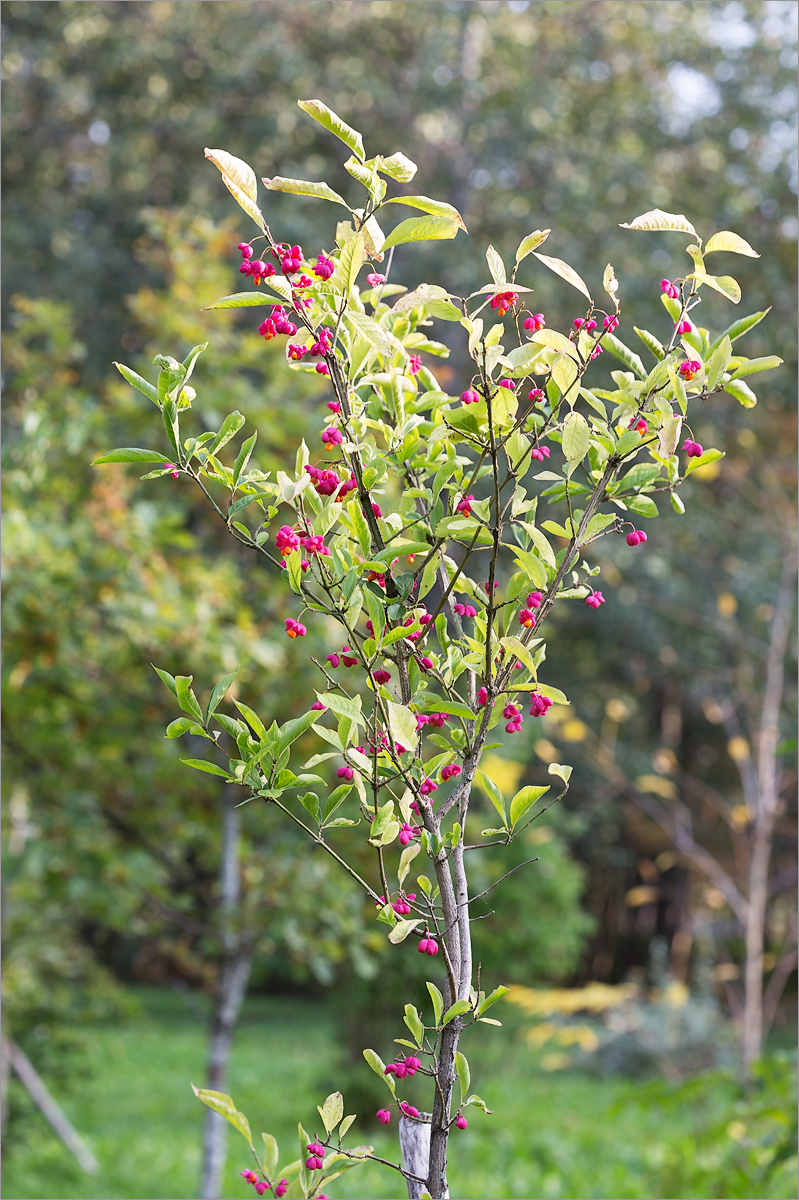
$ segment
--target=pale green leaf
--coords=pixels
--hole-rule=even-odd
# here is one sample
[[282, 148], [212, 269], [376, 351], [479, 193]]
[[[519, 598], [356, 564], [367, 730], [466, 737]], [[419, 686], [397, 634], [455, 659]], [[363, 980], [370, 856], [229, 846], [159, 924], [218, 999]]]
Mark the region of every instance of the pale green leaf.
[[721, 251], [731, 252], [750, 257], [757, 258], [761, 256], [741, 237], [733, 232], [724, 230], [717, 232], [710, 237], [704, 247], [704, 254]]
[[522, 818], [537, 801], [543, 795], [549, 790], [549, 785], [532, 785], [525, 787], [518, 791], [511, 801], [510, 808], [510, 821], [512, 828]]
[[[432, 216], [448, 217], [454, 220], [459, 228], [466, 229], [461, 216], [457, 209], [448, 203], [423, 196], [403, 196], [399, 197], [392, 197], [385, 201], [386, 204], [392, 203], [401, 204], [418, 209]], [[408, 241], [417, 239], [404, 239]]]
[[536, 258], [561, 278], [569, 283], [579, 291], [591, 302], [591, 297], [586, 285], [577, 272], [563, 260], [533, 252]]
[[242, 208], [261, 229], [265, 230], [264, 218], [257, 204], [257, 180], [254, 172], [248, 164], [223, 150], [205, 148], [204, 154], [221, 172], [224, 184]]
[[363, 162], [365, 157], [362, 135], [348, 125], [320, 100], [315, 99], [307, 101], [298, 100], [298, 106], [337, 137]]
[[638, 216], [629, 223], [621, 223], [619, 227], [643, 231], [679, 231], [698, 236], [694, 227], [683, 214], [672, 214], [656, 208]]
[[120, 448], [99, 457], [92, 462], [93, 466], [113, 463], [132, 462], [164, 462], [166, 456], [161, 452], [137, 448]]
[[204, 1104], [223, 1117], [243, 1135], [252, 1149], [253, 1147], [252, 1137], [249, 1124], [245, 1115], [236, 1109], [234, 1103], [229, 1095], [207, 1089], [197, 1089], [192, 1082], [191, 1086], [195, 1095]]
[[777, 368], [783, 364], [783, 360], [777, 356], [773, 355], [749, 360], [736, 368], [731, 377], [733, 381], [748, 375], [758, 373], [763, 371]]
[[544, 230], [537, 230], [526, 236], [520, 243], [516, 252], [516, 263], [519, 263], [545, 241], [551, 231], [549, 228]]
[[268, 190], [321, 198], [338, 203], [349, 208], [344, 199], [324, 182], [314, 182], [282, 177], [275, 177], [269, 178], [263, 177], [262, 182]]
[[580, 461], [588, 451], [589, 445], [589, 426], [585, 419], [580, 413], [573, 411], [566, 418], [563, 425], [563, 434], [562, 447], [564, 456], [567, 461]]
[[741, 298], [741, 289], [736, 280], [729, 276], [714, 276], [700, 270], [696, 270], [686, 277], [695, 279], [700, 284], [705, 284], [735, 303], [739, 302]]
[[416, 218], [409, 218], [399, 223], [386, 238], [383, 249], [386, 250], [393, 246], [414, 241], [439, 240], [453, 239], [462, 226], [462, 222], [449, 215], [430, 215]]

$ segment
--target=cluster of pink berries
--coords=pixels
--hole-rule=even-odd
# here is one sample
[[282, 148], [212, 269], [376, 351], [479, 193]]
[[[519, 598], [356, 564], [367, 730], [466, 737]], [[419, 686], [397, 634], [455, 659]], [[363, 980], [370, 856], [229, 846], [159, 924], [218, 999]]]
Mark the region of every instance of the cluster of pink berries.
[[316, 263], [312, 269], [314, 274], [319, 278], [326, 281], [333, 275], [336, 265], [334, 261], [320, 253], [317, 259]]
[[305, 1167], [311, 1171], [324, 1169], [324, 1163], [325, 1147], [317, 1142], [312, 1142], [306, 1146], [309, 1156], [305, 1161]]
[[543, 446], [535, 446], [530, 451], [531, 459], [542, 462], [550, 457], [550, 451], [549, 447]]
[[305, 625], [297, 621], [293, 618], [287, 618], [285, 621], [285, 629], [286, 635], [290, 638], [304, 637], [307, 633], [307, 629]]
[[549, 698], [544, 696], [538, 692], [532, 692], [530, 696], [530, 702], [529, 716], [538, 717], [544, 716], [553, 703]]
[[469, 389], [461, 393], [460, 399], [462, 403], [467, 406], [473, 403], [478, 403], [481, 399], [478, 393], [474, 389]]
[[314, 488], [319, 495], [331, 496], [340, 488], [335, 500], [340, 503], [349, 492], [357, 489], [357, 482], [353, 476], [343, 481], [335, 471], [318, 468], [307, 463], [305, 470], [311, 477]]
[[476, 499], [472, 493], [463, 497], [456, 506], [456, 512], [468, 517], [472, 515], [471, 503]]
[[[260, 1196], [264, 1194], [271, 1186], [268, 1182], [260, 1180], [258, 1174], [251, 1170], [244, 1170], [240, 1174], [246, 1181], [254, 1186], [256, 1193]], [[275, 1185], [274, 1192], [276, 1197], [280, 1200], [285, 1194], [288, 1189], [288, 1182], [284, 1177]]]
[[700, 457], [703, 453], [703, 447], [698, 443], [694, 441], [690, 438], [686, 438], [681, 448], [684, 450], [689, 458], [694, 457]]
[[483, 686], [478, 691], [476, 699], [478, 707], [485, 707], [488, 700], [487, 687]]
[[258, 327], [258, 333], [268, 341], [278, 335], [294, 336], [298, 330], [296, 324], [288, 318], [283, 306], [275, 304], [269, 317], [264, 320]]
[[418, 833], [418, 829], [404, 821], [398, 835], [398, 843], [404, 848], [415, 838]]
[[545, 316], [541, 313], [537, 313], [526, 318], [523, 322], [523, 328], [528, 331], [535, 332], [545, 327], [546, 323]]
[[443, 767], [441, 771], [441, 779], [445, 782], [453, 778], [456, 778], [461, 772], [462, 768], [456, 764], [448, 764]]
[[417, 726], [417, 730], [428, 724], [432, 727], [437, 728], [443, 728], [445, 723], [449, 721], [449, 714], [441, 712], [427, 714], [416, 714]]
[[585, 602], [587, 606], [597, 609], [601, 604], [605, 602], [605, 599], [603, 595], [600, 591], [596, 591], [592, 589]]
[[677, 284], [666, 279], [662, 279], [660, 284], [662, 293], [663, 293], [673, 299], [678, 299], [680, 294]]
[[647, 421], [642, 417], [637, 417], [633, 416], [628, 426], [628, 429], [638, 431], [641, 437], [645, 436], [648, 432], [649, 428]]
[[515, 386], [516, 386], [512, 380], [508, 378], [504, 378], [500, 380], [498, 386], [506, 389], [511, 391], [515, 391]]
[[408, 367], [411, 375], [417, 375], [422, 366], [422, 361], [419, 355], [410, 355], [409, 358]]
[[603, 323], [603, 328], [611, 333], [619, 326], [619, 318], [614, 315], [611, 316], [605, 316]]
[[276, 274], [276, 269], [271, 263], [267, 263], [260, 259], [253, 259], [254, 251], [252, 245], [245, 243], [239, 243], [237, 247], [241, 253], [243, 261], [239, 268], [239, 272], [252, 278], [257, 287], [262, 280]]
[[685, 360], [678, 368], [680, 374], [684, 380], [688, 381], [693, 379], [702, 369], [702, 365], [700, 361], [696, 360]]
[[526, 599], [526, 607], [520, 612], [519, 619], [520, 623], [526, 628], [534, 628], [536, 623], [532, 609], [539, 608], [543, 598], [542, 593], [538, 592], [529, 593]]
[[507, 722], [505, 726], [506, 732], [511, 733], [521, 732], [523, 716], [520, 709], [514, 704], [509, 702], [503, 710], [503, 716]]
[[516, 305], [518, 301], [518, 293], [511, 291], [505, 291], [495, 295], [490, 302], [490, 306], [495, 309], [500, 317], [504, 317], [508, 311]]
[[528, 393], [528, 399], [534, 403], [542, 403], [546, 398], [543, 389], [537, 388], [533, 388]]
[[385, 275], [378, 273], [371, 273], [366, 276], [366, 278], [371, 287], [375, 287], [385, 283], [386, 279]]
[[455, 612], [462, 617], [476, 617], [477, 611], [473, 605], [460, 602], [456, 602], [453, 607]]
[[412, 1078], [421, 1066], [420, 1060], [413, 1055], [400, 1059], [399, 1056], [395, 1062], [387, 1064], [384, 1069], [384, 1075], [393, 1075], [396, 1079], [401, 1080], [407, 1077]]
[[351, 668], [357, 665], [359, 661], [357, 657], [353, 657], [348, 645], [342, 645], [340, 654], [335, 652], [328, 655], [326, 660], [334, 670], [342, 663], [347, 668]]
[[597, 328], [597, 322], [592, 319], [588, 319], [578, 318], [573, 321], [573, 325], [575, 329], [590, 333]]
[[627, 543], [631, 548], [647, 541], [647, 536], [645, 532], [637, 530], [633, 530], [626, 535], [626, 539]]
[[343, 436], [339, 429], [333, 426], [327, 426], [320, 432], [321, 439], [328, 451], [334, 446], [341, 445], [344, 440]]
[[684, 319], [676, 324], [676, 331], [679, 336], [685, 333], [692, 332], [693, 328], [692, 324], [686, 319]]
[[438, 943], [427, 934], [418, 942], [417, 948], [418, 952], [430, 956], [434, 956], [438, 954]]

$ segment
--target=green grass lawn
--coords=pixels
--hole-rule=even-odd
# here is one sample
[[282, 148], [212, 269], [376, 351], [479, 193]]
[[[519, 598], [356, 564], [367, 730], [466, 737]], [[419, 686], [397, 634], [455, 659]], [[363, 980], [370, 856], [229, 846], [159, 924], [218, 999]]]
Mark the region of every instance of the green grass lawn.
[[[506, 1009], [506, 1028], [483, 1027], [464, 1048], [471, 1062], [473, 1087], [495, 1111], [491, 1118], [471, 1109], [468, 1131], [454, 1131], [449, 1161], [452, 1197], [677, 1197], [791, 1197], [796, 1195], [796, 1155], [789, 1149], [781, 1165], [770, 1168], [776, 1146], [787, 1138], [794, 1107], [792, 1075], [788, 1066], [777, 1067], [748, 1105], [733, 1080], [717, 1075], [698, 1079], [688, 1088], [541, 1070]], [[167, 992], [137, 988], [143, 1007], [142, 1016], [119, 1027], [102, 1026], [94, 1030], [89, 1079], [63, 1100], [65, 1110], [103, 1164], [100, 1176], [85, 1177], [39, 1115], [12, 1122], [5, 1147], [4, 1200], [179, 1197], [196, 1197], [203, 1109], [191, 1092], [188, 1081], [203, 1084], [205, 1030], [177, 997]], [[283, 1161], [297, 1156], [296, 1123], [300, 1119], [309, 1131], [319, 1125], [314, 1106], [336, 1087], [336, 1027], [322, 1004], [295, 998], [256, 998], [248, 1002], [233, 1054], [230, 1091], [257, 1133], [263, 1128], [278, 1137]], [[401, 1177], [371, 1162], [329, 1185], [333, 1198], [403, 1197]], [[244, 1140], [231, 1128], [225, 1198], [255, 1196], [237, 1173], [252, 1163]], [[369, 1140], [383, 1157], [397, 1158], [395, 1125], [363, 1136], [354, 1124], [353, 1144]]]

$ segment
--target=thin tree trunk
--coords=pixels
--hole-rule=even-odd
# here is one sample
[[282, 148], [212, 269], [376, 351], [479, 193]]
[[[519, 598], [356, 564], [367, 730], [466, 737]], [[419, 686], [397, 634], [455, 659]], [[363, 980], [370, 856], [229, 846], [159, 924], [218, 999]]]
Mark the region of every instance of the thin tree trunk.
[[[252, 959], [251, 949], [243, 945], [236, 927], [240, 896], [240, 859], [239, 852], [240, 816], [232, 800], [225, 797], [220, 875], [220, 898], [219, 913], [223, 958], [211, 1024], [206, 1087], [216, 1091], [226, 1091], [229, 1058], [237, 1021], [249, 978]], [[200, 1193], [202, 1200], [219, 1200], [226, 1157], [226, 1141], [227, 1125], [224, 1118], [208, 1109], [205, 1118]]]
[[745, 1079], [750, 1079], [754, 1063], [761, 1053], [763, 1036], [763, 963], [766, 911], [768, 900], [769, 870], [778, 797], [777, 746], [779, 738], [779, 717], [783, 694], [784, 666], [794, 594], [796, 554], [790, 549], [785, 557], [770, 639], [757, 751], [757, 799], [749, 879], [749, 906], [746, 925], [746, 950], [744, 992], [743, 1070]]

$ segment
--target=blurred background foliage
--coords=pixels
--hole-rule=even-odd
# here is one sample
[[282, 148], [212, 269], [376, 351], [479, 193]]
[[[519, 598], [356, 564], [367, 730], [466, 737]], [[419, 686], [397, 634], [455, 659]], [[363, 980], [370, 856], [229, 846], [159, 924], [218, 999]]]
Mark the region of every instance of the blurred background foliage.
[[[553, 225], [550, 246], [594, 285], [610, 260], [641, 326], [663, 329], [658, 281], [685, 271], [678, 236], [633, 234], [617, 226], [654, 205], [687, 214], [703, 235], [728, 227], [746, 236], [763, 257], [723, 262], [741, 280], [746, 311], [773, 308], [747, 339], [748, 355], [780, 354], [786, 367], [760, 378], [758, 409], [746, 412], [727, 398], [708, 401], [692, 434], [728, 454], [685, 492], [688, 515], [663, 514], [644, 556], [599, 544], [607, 604], [598, 617], [582, 607], [554, 614], [548, 672], [573, 700], [509, 745], [511, 785], [543, 780], [548, 760], [574, 762], [572, 790], [517, 854], [537, 858], [491, 893], [474, 931], [486, 978], [522, 984], [650, 981], [652, 938], [661, 937], [670, 978], [692, 986], [701, 961], [704, 996], [734, 1017], [742, 932], [721, 895], [634, 801], [642, 793], [690, 804], [696, 837], [731, 871], [744, 868], [746, 808], [740, 768], [757, 737], [756, 711], [785, 550], [794, 533], [797, 4], [516, 0], [273, 0], [3, 3], [4, 375], [4, 900], [6, 1026], [63, 1097], [77, 1085], [81, 1025], [130, 1011], [130, 982], [176, 985], [197, 1013], [213, 994], [222, 956], [218, 918], [223, 796], [212, 779], [187, 772], [163, 731], [174, 706], [148, 664], [194, 676], [201, 692], [238, 664], [237, 695], [281, 720], [304, 705], [314, 683], [306, 651], [328, 652], [318, 623], [297, 656], [281, 634], [285, 589], [227, 539], [207, 509], [168, 478], [141, 485], [127, 468], [90, 469], [94, 454], [116, 444], [147, 444], [152, 414], [109, 365], [118, 358], [147, 376], [155, 352], [184, 357], [192, 345], [211, 340], [195, 372], [197, 426], [210, 429], [236, 407], [261, 431], [259, 466], [289, 466], [301, 436], [315, 452], [324, 393], [314, 378], [284, 372], [281, 351], [260, 341], [247, 314], [201, 312], [204, 303], [238, 289], [236, 242], [251, 232], [201, 151], [222, 146], [264, 173], [318, 179], [351, 193], [335, 142], [296, 109], [295, 99], [318, 96], [364, 133], [368, 153], [402, 150], [418, 163], [417, 189], [457, 204], [471, 236], [396, 251], [392, 277], [410, 287], [427, 278], [469, 291], [489, 240], [507, 256], [528, 230]], [[291, 885], [303, 847], [266, 812], [242, 810], [240, 928], [256, 938], [253, 990], [307, 992], [346, 977], [346, 1002], [339, 1005], [342, 1063], [372, 1037], [386, 1037], [408, 983], [407, 958], [381, 956], [382, 939], [345, 880], [310, 858], [302, 894]], [[777, 821], [765, 965], [772, 972], [790, 938], [795, 886], [795, 697], [788, 693], [781, 719], [784, 802]], [[276, 237], [331, 249], [330, 209], [316, 202], [268, 192], [266, 213]], [[576, 317], [556, 283], [530, 275], [537, 305], [556, 328]], [[721, 329], [739, 314], [716, 295], [703, 305], [702, 322]], [[517, 860], [487, 854], [474, 868], [480, 889]], [[721, 715], [728, 702], [755, 732], [736, 744]], [[452, 393], [466, 385], [457, 353], [437, 373]], [[782, 1037], [790, 1040], [796, 976], [780, 1009]], [[20, 1138], [28, 1105], [12, 1091]], [[458, 329], [439, 333], [458, 351]], [[370, 1085], [351, 1067], [351, 1089]]]

